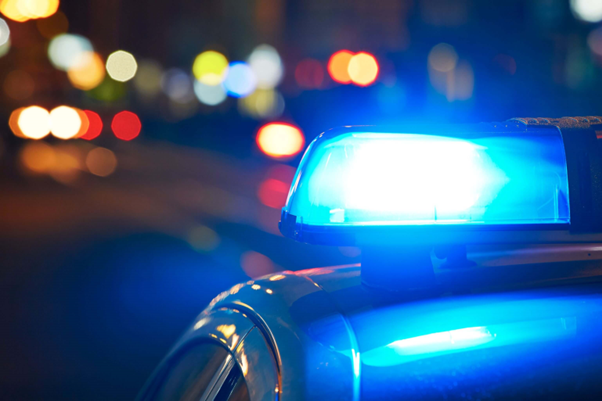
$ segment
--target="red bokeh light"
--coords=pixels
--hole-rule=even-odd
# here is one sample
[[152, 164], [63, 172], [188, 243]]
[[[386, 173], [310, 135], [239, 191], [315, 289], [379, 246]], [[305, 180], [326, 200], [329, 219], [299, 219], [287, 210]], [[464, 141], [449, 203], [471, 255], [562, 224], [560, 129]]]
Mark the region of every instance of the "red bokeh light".
[[282, 181], [272, 178], [268, 178], [261, 183], [257, 191], [257, 195], [261, 203], [271, 208], [280, 209], [285, 205], [290, 185]]
[[134, 139], [138, 136], [140, 132], [142, 127], [141, 122], [138, 116], [134, 113], [127, 111], [122, 111], [114, 116], [111, 126], [113, 132], [117, 138], [127, 141]]
[[324, 69], [322, 65], [318, 60], [312, 59], [303, 59], [297, 66], [295, 70], [295, 78], [299, 86], [306, 89], [316, 89], [321, 87], [324, 80]]
[[89, 122], [89, 126], [85, 134], [80, 137], [80, 139], [89, 140], [95, 139], [97, 137], [101, 134], [103, 127], [103, 123], [101, 117], [96, 113], [92, 111], [88, 110], [84, 110], [84, 112], [88, 118]]

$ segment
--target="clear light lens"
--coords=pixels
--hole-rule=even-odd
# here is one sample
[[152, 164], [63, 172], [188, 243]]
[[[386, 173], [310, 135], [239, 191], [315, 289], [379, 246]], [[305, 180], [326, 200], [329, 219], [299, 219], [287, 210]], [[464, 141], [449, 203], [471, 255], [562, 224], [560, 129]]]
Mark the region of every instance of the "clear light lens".
[[442, 135], [352, 132], [333, 137], [323, 136], [313, 142], [300, 165], [284, 210], [305, 225], [333, 226], [392, 225], [478, 224], [494, 225], [505, 224], [561, 224], [569, 222], [568, 185], [565, 153], [560, 133], [556, 128], [543, 128], [536, 133], [484, 134], [471, 134], [460, 137]]

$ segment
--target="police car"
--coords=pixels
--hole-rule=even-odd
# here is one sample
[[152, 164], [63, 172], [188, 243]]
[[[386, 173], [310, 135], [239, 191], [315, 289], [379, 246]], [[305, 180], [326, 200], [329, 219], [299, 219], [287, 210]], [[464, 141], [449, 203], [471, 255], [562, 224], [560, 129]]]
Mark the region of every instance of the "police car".
[[602, 120], [599, 116], [555, 119], [516, 119], [503, 123], [457, 126], [388, 128], [384, 127], [346, 127], [324, 133], [311, 143], [298, 168], [280, 223], [281, 232], [287, 237], [310, 244], [359, 246], [362, 250], [362, 265], [283, 272], [238, 285], [215, 298], [174, 347], [139, 395], [140, 400], [371, 400], [602, 399], [602, 245], [602, 170]]

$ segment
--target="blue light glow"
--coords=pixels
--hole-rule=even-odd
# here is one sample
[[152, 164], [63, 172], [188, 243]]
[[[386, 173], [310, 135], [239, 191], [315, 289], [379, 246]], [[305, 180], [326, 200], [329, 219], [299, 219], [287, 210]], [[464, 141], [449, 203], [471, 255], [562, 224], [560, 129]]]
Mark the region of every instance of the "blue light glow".
[[244, 97], [250, 95], [255, 89], [257, 85], [257, 79], [253, 71], [249, 65], [243, 62], [234, 62], [230, 64], [227, 75], [223, 84], [224, 87], [230, 96], [237, 97]]
[[558, 129], [543, 129], [534, 134], [526, 133], [465, 135], [461, 137], [407, 133], [385, 133], [351, 132], [332, 137], [322, 136], [312, 143], [300, 166], [284, 210], [300, 219], [306, 225], [350, 226], [363, 225], [499, 224], [560, 224], [569, 222], [568, 185], [564, 147]]

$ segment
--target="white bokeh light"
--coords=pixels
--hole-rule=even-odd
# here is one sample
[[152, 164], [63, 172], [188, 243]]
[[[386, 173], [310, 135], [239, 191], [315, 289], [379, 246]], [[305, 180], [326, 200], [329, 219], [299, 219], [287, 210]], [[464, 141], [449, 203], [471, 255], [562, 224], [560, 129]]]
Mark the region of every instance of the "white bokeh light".
[[277, 86], [281, 81], [283, 74], [283, 65], [280, 57], [276, 49], [268, 45], [260, 45], [252, 52], [248, 60], [248, 63], [257, 78], [257, 87], [263, 89], [271, 89]]

